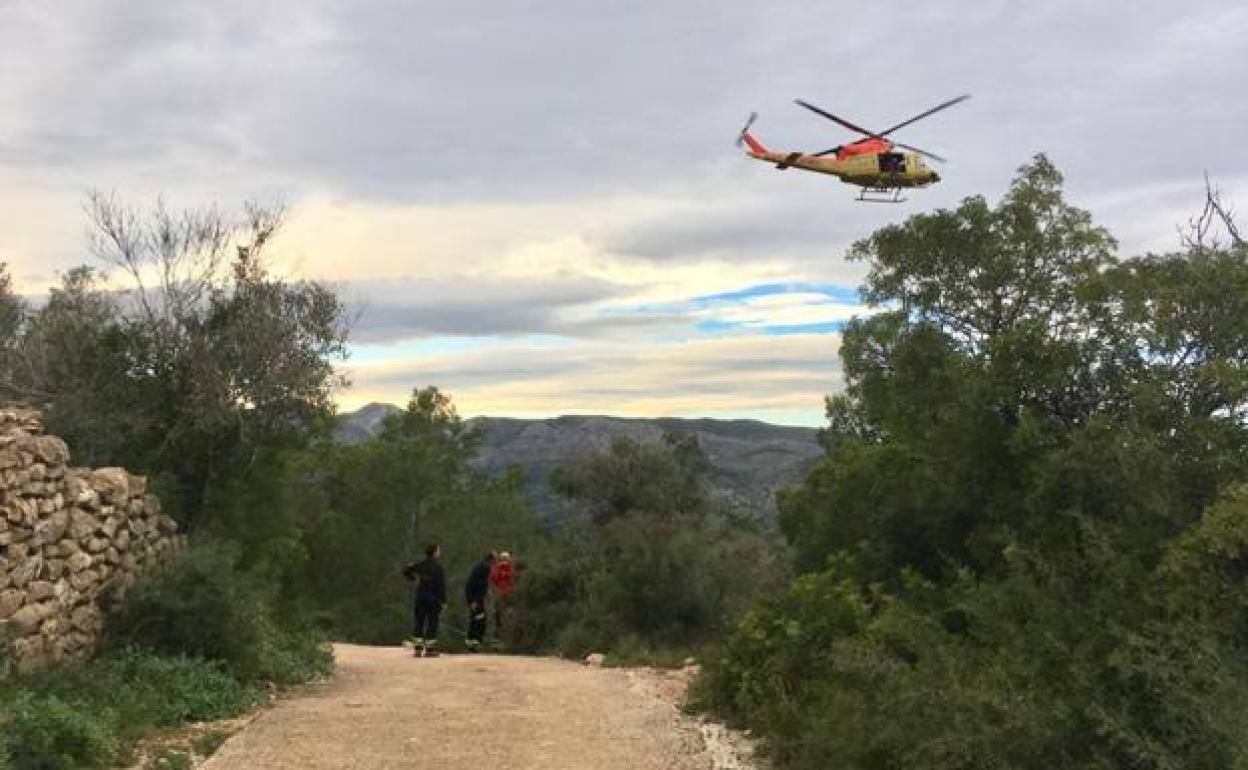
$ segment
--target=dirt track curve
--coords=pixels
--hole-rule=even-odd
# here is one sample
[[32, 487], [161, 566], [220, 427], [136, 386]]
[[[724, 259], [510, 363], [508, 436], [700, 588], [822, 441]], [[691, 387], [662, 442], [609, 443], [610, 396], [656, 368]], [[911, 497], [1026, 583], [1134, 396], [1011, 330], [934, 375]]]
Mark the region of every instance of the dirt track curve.
[[482, 655], [415, 659], [407, 649], [337, 645], [337, 673], [334, 679], [278, 702], [230, 740], [202, 767], [208, 770], [355, 770], [479, 770], [495, 766], [515, 770], [707, 770], [738, 766], [713, 760], [698, 725], [680, 715], [669, 699], [658, 696], [661, 685], [644, 674], [618, 669], [601, 669], [553, 659]]

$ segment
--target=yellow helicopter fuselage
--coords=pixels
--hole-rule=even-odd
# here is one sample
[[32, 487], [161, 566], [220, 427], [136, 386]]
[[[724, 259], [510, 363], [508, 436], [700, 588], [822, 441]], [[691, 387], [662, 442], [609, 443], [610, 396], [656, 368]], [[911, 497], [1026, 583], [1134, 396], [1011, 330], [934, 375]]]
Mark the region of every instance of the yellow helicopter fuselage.
[[940, 181], [939, 175], [926, 164], [921, 156], [912, 152], [891, 152], [851, 155], [843, 159], [832, 156], [819, 156], [793, 152], [760, 151], [752, 150], [747, 154], [754, 159], [771, 163], [782, 169], [793, 168], [836, 176], [846, 183], [870, 189], [890, 189], [923, 187]]

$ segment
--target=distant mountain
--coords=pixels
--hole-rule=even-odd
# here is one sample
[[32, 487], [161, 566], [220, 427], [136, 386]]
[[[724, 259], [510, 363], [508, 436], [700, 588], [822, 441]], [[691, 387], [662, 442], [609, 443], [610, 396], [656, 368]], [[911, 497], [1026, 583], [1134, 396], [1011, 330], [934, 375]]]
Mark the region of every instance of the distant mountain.
[[370, 403], [356, 411], [340, 415], [336, 432], [338, 439], [350, 443], [354, 443], [367, 440], [380, 434], [386, 418], [403, 410], [398, 407], [390, 404], [378, 403]]
[[[822, 454], [814, 429], [774, 425], [754, 420], [681, 419], [673, 418], [642, 419], [601, 416], [564, 416], [538, 420], [486, 417], [473, 418], [467, 422], [480, 431], [482, 441], [476, 464], [492, 476], [517, 465], [524, 471], [536, 504], [547, 514], [556, 515], [566, 506], [549, 491], [545, 479], [552, 469], [572, 459], [605, 450], [616, 437], [627, 436], [641, 440], [659, 440], [665, 431], [695, 432], [710, 462], [709, 481], [713, 498], [731, 510], [771, 519], [775, 514], [774, 493], [781, 488], [799, 483]], [[337, 435], [346, 442], [365, 440], [379, 434], [385, 417], [401, 410], [389, 404], [371, 404], [341, 417]]]

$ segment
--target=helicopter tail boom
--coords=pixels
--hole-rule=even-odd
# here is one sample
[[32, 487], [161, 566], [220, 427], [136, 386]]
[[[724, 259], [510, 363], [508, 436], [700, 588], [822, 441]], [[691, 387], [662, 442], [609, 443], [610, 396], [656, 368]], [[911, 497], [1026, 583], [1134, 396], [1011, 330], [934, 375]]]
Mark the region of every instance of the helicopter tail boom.
[[758, 155], [766, 154], [768, 151], [752, 134], [747, 131], [742, 134], [742, 138], [745, 143], [753, 154]]

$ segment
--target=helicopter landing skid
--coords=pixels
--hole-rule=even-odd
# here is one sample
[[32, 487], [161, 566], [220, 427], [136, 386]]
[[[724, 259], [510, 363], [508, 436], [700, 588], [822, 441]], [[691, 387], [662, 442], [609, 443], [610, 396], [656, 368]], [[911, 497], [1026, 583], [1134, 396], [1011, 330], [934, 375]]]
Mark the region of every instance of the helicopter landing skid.
[[902, 188], [890, 188], [886, 187], [878, 188], [869, 188], [863, 187], [860, 193], [856, 200], [862, 202], [897, 203], [906, 202], [906, 198], [901, 197]]

